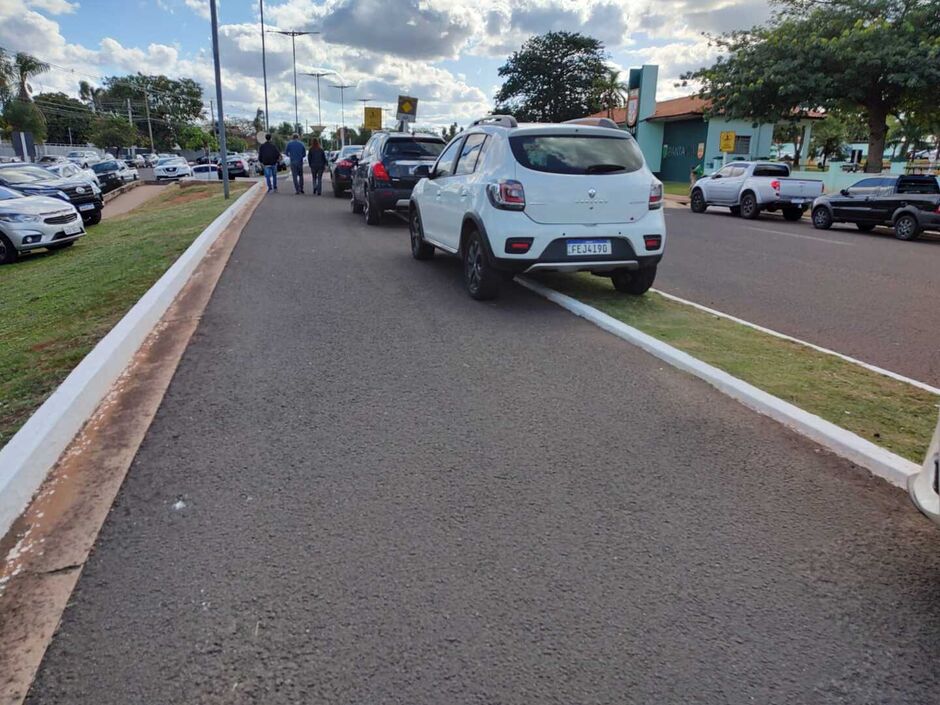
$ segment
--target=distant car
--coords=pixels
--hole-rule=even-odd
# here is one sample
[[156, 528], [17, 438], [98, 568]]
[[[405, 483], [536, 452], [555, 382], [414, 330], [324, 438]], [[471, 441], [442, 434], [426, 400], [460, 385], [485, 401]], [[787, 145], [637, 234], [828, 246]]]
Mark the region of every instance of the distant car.
[[36, 161], [37, 164], [44, 165], [56, 163], [64, 163], [69, 161], [63, 156], [59, 155], [41, 155]]
[[192, 169], [186, 161], [180, 157], [173, 157], [169, 158], [163, 158], [159, 160], [154, 170], [156, 180], [173, 180], [185, 177], [191, 177], [193, 174]]
[[192, 167], [192, 178], [198, 180], [213, 181], [222, 179], [221, 169], [216, 164], [200, 164]]
[[92, 168], [100, 181], [102, 190], [106, 193], [115, 189], [131, 180], [135, 180], [137, 173], [136, 169], [130, 170], [123, 161], [115, 160], [106, 160], [93, 165]]
[[790, 166], [779, 162], [737, 161], [728, 164], [715, 173], [697, 180], [690, 190], [690, 208], [695, 213], [704, 213], [709, 206], [728, 206], [732, 213], [747, 219], [757, 219], [762, 211], [774, 212], [780, 210], [786, 220], [798, 221], [816, 198], [823, 193], [823, 183], [819, 180], [790, 178]]
[[48, 164], [41, 164], [43, 168], [61, 178], [84, 178], [100, 188], [100, 182], [92, 168], [83, 169], [77, 165], [67, 161]]
[[149, 168], [155, 166], [158, 159], [157, 155], [152, 153], [147, 153], [143, 155], [144, 162], [145, 162], [144, 166]]
[[98, 153], [90, 150], [72, 150], [66, 156], [66, 158], [73, 163], [83, 168], [88, 168], [93, 164], [102, 160]]
[[49, 196], [69, 202], [76, 207], [86, 225], [93, 225], [100, 222], [103, 205], [101, 190], [95, 185], [82, 178], [74, 178], [70, 179], [60, 178], [39, 166], [23, 164], [10, 164], [0, 166], [0, 185], [30, 196]]
[[330, 174], [334, 196], [338, 198], [343, 197], [344, 193], [352, 186], [352, 172], [355, 164], [358, 160], [358, 156], [362, 153], [363, 146], [359, 145], [345, 145], [339, 152], [337, 157], [331, 165]]
[[227, 162], [228, 172], [230, 177], [237, 176], [250, 176], [250, 165], [248, 159], [241, 155], [228, 156]]
[[818, 229], [829, 229], [834, 223], [841, 222], [854, 223], [860, 231], [869, 232], [879, 225], [893, 226], [897, 238], [904, 241], [916, 239], [925, 230], [940, 232], [940, 184], [937, 177], [926, 175], [873, 175], [859, 181], [837, 194], [824, 195], [814, 202], [812, 214], [813, 225]]
[[0, 265], [14, 262], [21, 253], [43, 248], [53, 250], [67, 248], [86, 233], [82, 219], [73, 205], [60, 199], [46, 196], [26, 196], [12, 189], [0, 187]]

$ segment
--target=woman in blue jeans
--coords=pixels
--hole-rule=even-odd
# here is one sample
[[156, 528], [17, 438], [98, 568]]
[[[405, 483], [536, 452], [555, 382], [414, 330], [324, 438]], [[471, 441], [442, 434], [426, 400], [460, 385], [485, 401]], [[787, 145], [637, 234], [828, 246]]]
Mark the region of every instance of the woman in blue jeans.
[[321, 147], [319, 140], [315, 138], [311, 141], [311, 145], [307, 157], [308, 164], [312, 173], [313, 187], [313, 193], [316, 195], [322, 195], [322, 175], [327, 163], [325, 151]]

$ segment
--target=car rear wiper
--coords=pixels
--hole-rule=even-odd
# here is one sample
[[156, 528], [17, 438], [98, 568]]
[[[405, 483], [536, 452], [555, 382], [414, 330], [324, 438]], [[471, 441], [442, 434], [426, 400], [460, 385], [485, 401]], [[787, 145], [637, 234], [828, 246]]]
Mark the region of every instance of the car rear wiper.
[[589, 166], [585, 169], [585, 173], [600, 173], [620, 171], [626, 170], [623, 165], [615, 164], [596, 164]]

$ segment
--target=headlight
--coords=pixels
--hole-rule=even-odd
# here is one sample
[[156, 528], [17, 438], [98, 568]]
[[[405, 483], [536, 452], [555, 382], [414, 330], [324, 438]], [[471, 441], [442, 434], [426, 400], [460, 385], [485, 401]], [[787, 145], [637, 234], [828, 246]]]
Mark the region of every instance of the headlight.
[[41, 219], [38, 215], [34, 215], [19, 213], [0, 213], [0, 221], [9, 222], [37, 222]]
[[68, 195], [64, 192], [60, 190], [59, 190], [54, 193], [54, 196], [63, 200], [68, 201], [69, 201], [69, 199]]

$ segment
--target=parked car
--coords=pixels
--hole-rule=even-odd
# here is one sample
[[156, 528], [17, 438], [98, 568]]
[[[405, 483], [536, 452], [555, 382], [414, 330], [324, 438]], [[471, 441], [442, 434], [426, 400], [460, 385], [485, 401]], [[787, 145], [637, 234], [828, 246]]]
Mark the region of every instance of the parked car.
[[477, 120], [449, 143], [432, 166], [421, 165], [415, 168], [415, 176], [423, 176], [412, 191], [409, 214], [412, 256], [419, 260], [430, 259], [437, 248], [462, 258], [464, 283], [470, 296], [479, 300], [495, 298], [503, 281], [520, 272], [557, 271], [562, 272], [587, 271], [611, 278], [616, 290], [639, 296], [652, 286], [663, 254], [666, 234], [662, 183], [653, 176], [635, 139], [606, 118], [588, 118], [561, 123], [519, 125], [513, 117], [496, 115]]
[[49, 196], [69, 202], [79, 211], [85, 224], [91, 226], [100, 222], [103, 205], [101, 190], [83, 178], [59, 178], [40, 166], [23, 164], [0, 165], [0, 185], [30, 196]]
[[106, 160], [93, 165], [92, 168], [98, 177], [104, 192], [108, 192], [113, 190], [128, 182], [138, 178], [138, 173], [136, 169], [129, 169], [123, 161], [117, 160]]
[[230, 178], [236, 176], [250, 176], [250, 166], [247, 158], [241, 155], [233, 155], [228, 157], [227, 161], [228, 171]]
[[338, 197], [342, 197], [347, 189], [351, 188], [352, 172], [355, 163], [364, 148], [360, 145], [346, 145], [339, 152], [336, 158], [330, 167], [330, 174], [334, 196]]
[[82, 219], [73, 205], [58, 198], [43, 196], [26, 196], [12, 189], [0, 186], [0, 264], [7, 264], [15, 261], [21, 253], [44, 248], [50, 250], [64, 249], [72, 245], [76, 240], [85, 235]]
[[812, 203], [823, 191], [823, 181], [790, 178], [790, 168], [787, 164], [776, 162], [755, 162], [739, 161], [730, 163], [715, 173], [697, 180], [690, 190], [690, 207], [694, 213], [703, 213], [710, 206], [728, 206], [733, 213], [748, 219], [755, 219], [764, 211], [773, 212], [781, 210], [785, 219], [793, 221], [799, 220]]
[[867, 233], [880, 224], [894, 227], [895, 236], [902, 241], [916, 239], [925, 230], [940, 231], [940, 187], [937, 177], [926, 175], [882, 175], [864, 178], [837, 194], [821, 196], [814, 202], [812, 214], [813, 225], [818, 229], [828, 229], [836, 222], [854, 223], [859, 230]]
[[143, 155], [144, 162], [145, 162], [144, 166], [150, 168], [154, 167], [158, 160], [158, 156], [153, 153], [147, 153]]
[[400, 209], [407, 213], [412, 190], [419, 179], [415, 174], [417, 167], [432, 165], [447, 144], [441, 137], [434, 135], [414, 135], [404, 132], [376, 131], [370, 138], [359, 155], [349, 158], [353, 162], [351, 184], [351, 205], [354, 213], [364, 213], [367, 224], [374, 225], [379, 223], [385, 211]]
[[44, 166], [49, 164], [60, 163], [64, 163], [69, 161], [63, 156], [59, 155], [42, 155], [36, 159], [36, 163]]
[[93, 164], [101, 160], [101, 159], [97, 152], [90, 150], [74, 150], [69, 152], [66, 156], [68, 160], [83, 168], [88, 168]]
[[192, 169], [186, 161], [180, 157], [172, 157], [168, 158], [163, 158], [159, 160], [154, 170], [156, 180], [171, 180], [192, 176]]
[[220, 167], [214, 164], [202, 164], [191, 167], [192, 171], [192, 178], [198, 180], [222, 180], [222, 173]]
[[61, 178], [84, 178], [100, 188], [100, 183], [93, 169], [83, 169], [77, 165], [67, 161], [41, 165], [49, 172]]

